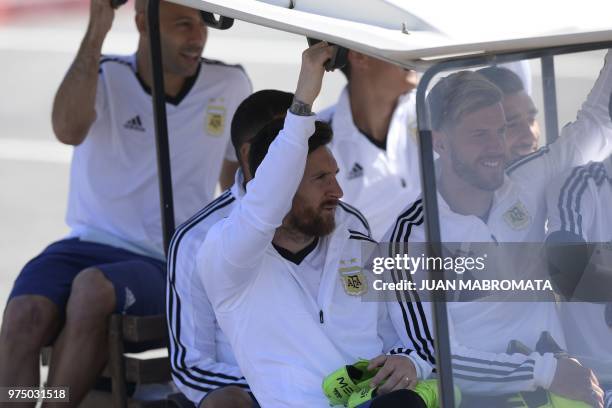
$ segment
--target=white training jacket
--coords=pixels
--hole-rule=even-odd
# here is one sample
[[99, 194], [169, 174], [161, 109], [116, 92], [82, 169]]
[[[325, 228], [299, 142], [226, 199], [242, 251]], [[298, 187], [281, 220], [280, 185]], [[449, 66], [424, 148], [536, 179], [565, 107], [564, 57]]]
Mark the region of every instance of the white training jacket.
[[[205, 241], [197, 253], [198, 271], [221, 327], [228, 337], [239, 365], [259, 403], [264, 407], [292, 407], [296, 406], [327, 407], [328, 403], [321, 387], [324, 377], [345, 364], [353, 363], [359, 358], [372, 358], [386, 351], [410, 353], [401, 346], [388, 316], [385, 302], [363, 302], [360, 296], [371, 277], [360, 268], [362, 261], [362, 243], [370, 241], [368, 224], [358, 211], [343, 203], [339, 205], [336, 214], [336, 229], [327, 239], [319, 241], [327, 243], [325, 263], [317, 298], [313, 297], [292, 265], [275, 250], [271, 243], [275, 232], [288, 212], [304, 171], [308, 150], [308, 139], [314, 132], [315, 116], [297, 116], [288, 112], [283, 130], [271, 145], [253, 180], [247, 186], [247, 192], [228, 217], [220, 221], [211, 228]], [[429, 365], [417, 357], [411, 357], [421, 375], [429, 375]]]
[[[510, 340], [518, 340], [534, 350], [542, 331], [548, 331], [562, 347], [565, 343], [560, 321], [553, 298], [548, 302], [499, 301], [495, 300], [480, 299], [476, 301], [452, 302], [447, 303], [453, 373], [457, 385], [466, 393], [482, 395], [499, 395], [550, 387], [556, 368], [556, 360], [552, 354], [508, 355], [506, 351]], [[504, 185], [496, 192], [487, 224], [476, 216], [456, 214], [439, 194], [438, 201], [442, 241], [446, 244], [461, 243], [461, 249], [473, 256], [488, 256], [486, 263], [488, 270], [480, 277], [486, 279], [521, 279], [525, 269], [517, 265], [507, 263], [516, 249], [512, 247], [497, 246], [498, 242], [522, 242], [537, 226], [530, 220], [518, 228], [507, 220], [507, 214], [518, 209], [531, 208], [533, 204], [530, 194], [506, 178]], [[390, 304], [389, 311], [402, 340], [415, 350], [418, 355], [435, 365], [435, 353], [433, 339], [433, 317], [430, 303], [406, 292], [400, 302]], [[426, 242], [422, 199], [418, 200], [401, 215], [385, 240], [392, 243], [409, 243], [409, 248], [415, 248], [416, 243]], [[412, 279], [416, 281], [425, 277], [426, 272], [418, 269]], [[410, 279], [405, 272], [398, 271], [394, 280]], [[422, 248], [417, 245], [419, 253], [408, 253], [412, 256], [421, 256]], [[496, 264], [491, 255], [502, 256]], [[508, 268], [503, 271], [499, 267], [505, 263]], [[496, 245], [494, 253], [486, 250]], [[490, 247], [483, 247], [481, 243], [490, 243]], [[540, 275], [532, 279], [543, 279]], [[528, 217], [523, 213], [524, 221]]]
[[508, 176], [519, 184], [537, 193], [542, 199], [541, 212], [545, 210], [544, 200], [545, 190], [558, 175], [573, 167], [583, 165], [591, 161], [604, 161], [612, 151], [612, 124], [608, 111], [608, 106], [612, 89], [612, 50], [605, 55], [604, 65], [592, 88], [577, 114], [576, 120], [566, 125], [562, 128], [560, 136], [555, 142], [541, 148], [535, 152], [520, 159], [508, 166], [507, 171]]
[[211, 305], [197, 272], [199, 268], [195, 254], [204, 241], [209, 229], [218, 221], [228, 216], [244, 193], [242, 171], [237, 170], [234, 185], [176, 229], [168, 251], [167, 298], [167, 314], [170, 337], [169, 351], [173, 380], [182, 393], [197, 405], [209, 392], [227, 385], [235, 385], [249, 391], [248, 386], [238, 366], [227, 338], [221, 330], [216, 319]]
[[[548, 233], [567, 232], [579, 237], [586, 243], [612, 243], [612, 215], [610, 210], [612, 203], [612, 155], [602, 162], [594, 162], [573, 169], [560, 176], [557, 181], [550, 186], [547, 200], [549, 217], [548, 222]], [[568, 334], [567, 339], [568, 352], [594, 371], [601, 383], [611, 388], [607, 391], [612, 391], [612, 330], [606, 322], [606, 304], [581, 302], [562, 302], [561, 307], [562, 324]], [[600, 247], [600, 263], [595, 256], [593, 260], [605, 268], [610, 268], [609, 261], [612, 252], [608, 244]]]
[[[612, 153], [612, 125], [608, 112], [609, 97], [612, 91], [612, 52], [607, 52], [603, 69], [577, 115], [577, 120], [564, 127], [558, 140], [509, 166], [504, 186], [495, 194], [497, 198], [504, 191], [510, 192], [503, 207], [499, 207], [496, 220], [493, 207], [486, 227], [477, 217], [454, 214], [444, 206], [444, 201], [439, 197], [440, 222], [443, 242], [476, 242], [480, 236], [481, 242], [489, 242], [492, 234], [497, 242], [543, 242], [545, 236], [546, 212], [546, 189], [559, 174], [575, 166], [582, 165], [592, 160], [601, 160]], [[516, 332], [506, 331], [499, 326], [498, 344], [491, 343], [491, 339], [482, 340], [470, 337], [478, 334], [476, 319], [473, 325], [465, 324], [465, 331], [456, 321], [452, 323], [453, 364], [461, 369], [455, 369], [455, 377], [463, 389], [472, 393], [487, 395], [531, 389], [549, 384], [554, 373], [554, 363], [548, 356], [541, 364], [531, 356], [520, 362], [503, 363], [506, 357], [504, 341], [512, 340], [523, 334], [530, 336], [518, 328]], [[390, 311], [399, 333], [423, 357], [434, 363], [433, 332], [427, 313], [428, 306], [416, 299], [405, 299], [404, 304]], [[408, 205], [384, 240], [392, 242], [420, 242], [425, 239], [423, 228], [423, 207], [420, 199]], [[495, 322], [490, 322], [489, 315], [480, 315], [481, 322], [491, 327], [497, 327]], [[519, 216], [515, 226], [510, 225], [512, 218], [504, 215], [511, 212]], [[551, 324], [550, 331], [557, 326], [558, 317], [550, 316]], [[515, 316], [508, 316], [509, 327], [514, 327]], [[528, 337], [524, 343], [533, 348]], [[454, 352], [465, 347], [465, 353]], [[512, 337], [502, 337], [505, 332]], [[497, 349], [499, 354], [489, 352]], [[529, 221], [522, 227], [523, 220]], [[487, 239], [487, 228], [490, 232]]]

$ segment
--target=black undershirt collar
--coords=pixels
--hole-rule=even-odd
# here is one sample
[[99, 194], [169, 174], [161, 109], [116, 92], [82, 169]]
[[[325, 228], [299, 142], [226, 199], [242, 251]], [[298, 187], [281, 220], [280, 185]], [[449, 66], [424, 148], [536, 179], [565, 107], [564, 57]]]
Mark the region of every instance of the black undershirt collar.
[[280, 255], [287, 260], [297, 265], [299, 265], [316, 247], [319, 241], [319, 237], [316, 237], [311, 244], [296, 253], [293, 253], [288, 250], [277, 245], [272, 243], [273, 246]]
[[386, 137], [384, 141], [379, 141], [373, 138], [372, 136], [365, 132], [360, 129], [358, 129], [361, 134], [368, 140], [377, 147], [381, 149], [386, 151]]
[[[176, 106], [185, 98], [193, 87], [199, 75], [202, 64], [200, 63], [196, 72], [193, 76], [186, 78], [181, 89], [177, 95], [173, 97], [168, 95], [165, 96], [165, 100], [166, 102]], [[137, 71], [135, 71], [135, 75], [144, 91], [149, 95], [152, 95], [151, 89], [143, 80]]]

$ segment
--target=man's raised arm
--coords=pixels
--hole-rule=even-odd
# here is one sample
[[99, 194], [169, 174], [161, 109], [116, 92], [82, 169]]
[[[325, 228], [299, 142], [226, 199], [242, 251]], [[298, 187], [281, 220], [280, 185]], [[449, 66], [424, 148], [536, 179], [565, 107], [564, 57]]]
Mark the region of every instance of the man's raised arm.
[[560, 137], [554, 142], [533, 153], [518, 160], [507, 168], [507, 173], [515, 180], [523, 180], [531, 184], [536, 183], [544, 190], [559, 174], [573, 167], [586, 164], [590, 161], [600, 161], [612, 153], [612, 123], [608, 111], [609, 98], [612, 91], [612, 51], [609, 50], [604, 59], [604, 64], [592, 88], [577, 114], [576, 120], [566, 125], [561, 131]]
[[319, 43], [304, 51], [302, 58], [302, 66], [294, 98], [294, 102], [287, 115], [283, 128], [271, 144], [265, 157], [257, 169], [253, 180], [248, 183], [246, 194], [227, 219], [221, 221], [212, 228], [197, 255], [200, 275], [213, 305], [219, 303], [214, 300], [220, 296], [226, 297], [240, 292], [255, 277], [253, 273], [259, 263], [265, 251], [271, 243], [275, 232], [291, 208], [293, 198], [303, 177], [308, 151], [308, 140], [315, 131], [315, 116], [308, 111], [320, 91], [324, 70], [324, 64], [331, 56], [332, 48], [325, 43]]
[[102, 44], [111, 27], [114, 16], [114, 11], [110, 4], [110, 0], [91, 0], [90, 9], [90, 18], [87, 30], [76, 56], [61, 84], [55, 96], [52, 113], [52, 121], [53, 129], [58, 140], [65, 144], [76, 145], [82, 143], [96, 118], [95, 106], [99, 67]]

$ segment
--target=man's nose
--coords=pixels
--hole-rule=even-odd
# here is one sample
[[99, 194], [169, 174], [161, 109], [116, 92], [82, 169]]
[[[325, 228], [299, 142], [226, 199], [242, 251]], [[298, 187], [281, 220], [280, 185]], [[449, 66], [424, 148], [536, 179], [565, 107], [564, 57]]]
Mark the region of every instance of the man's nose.
[[336, 177], [334, 176], [332, 179], [330, 187], [330, 195], [334, 196], [334, 197], [339, 199], [343, 197], [344, 194], [342, 189], [338, 182]]
[[502, 154], [506, 152], [507, 148], [507, 144], [506, 139], [504, 135], [496, 135], [495, 137], [491, 137], [487, 139], [486, 149], [488, 153], [495, 154]]
[[525, 137], [535, 144], [537, 144], [540, 134], [539, 126], [537, 122], [533, 122], [533, 123], [528, 125], [527, 127], [527, 131]]
[[188, 38], [188, 43], [193, 46], [203, 47], [205, 43], [207, 36], [207, 28], [203, 22], [199, 24], [194, 24], [192, 29], [189, 31]]

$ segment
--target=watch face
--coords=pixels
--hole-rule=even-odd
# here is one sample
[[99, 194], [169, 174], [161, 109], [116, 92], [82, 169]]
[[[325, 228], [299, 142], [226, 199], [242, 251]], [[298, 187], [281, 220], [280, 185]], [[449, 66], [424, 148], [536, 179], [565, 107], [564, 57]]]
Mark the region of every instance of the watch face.
[[610, 302], [606, 304], [604, 315], [605, 315], [605, 320], [609, 328], [612, 329], [612, 302]]

